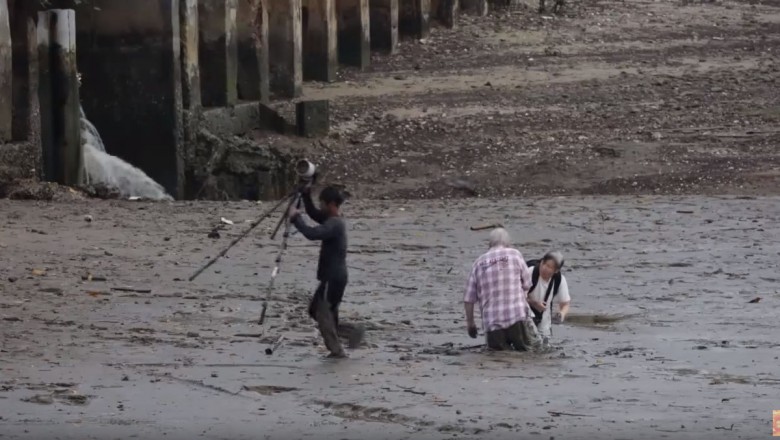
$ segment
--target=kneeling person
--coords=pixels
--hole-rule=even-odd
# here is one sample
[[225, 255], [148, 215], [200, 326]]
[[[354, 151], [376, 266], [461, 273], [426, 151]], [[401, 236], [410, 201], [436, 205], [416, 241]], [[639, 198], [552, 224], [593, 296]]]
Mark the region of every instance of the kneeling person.
[[[552, 332], [552, 322], [555, 321], [559, 323], [563, 322], [568, 313], [571, 300], [568, 285], [565, 277], [561, 272], [564, 262], [563, 255], [559, 252], [555, 251], [547, 253], [541, 260], [528, 261], [528, 274], [532, 281], [528, 293], [528, 303], [531, 307], [534, 315], [533, 319], [544, 342], [544, 346], [548, 345]], [[553, 303], [557, 298], [558, 310], [557, 314], [553, 318]]]

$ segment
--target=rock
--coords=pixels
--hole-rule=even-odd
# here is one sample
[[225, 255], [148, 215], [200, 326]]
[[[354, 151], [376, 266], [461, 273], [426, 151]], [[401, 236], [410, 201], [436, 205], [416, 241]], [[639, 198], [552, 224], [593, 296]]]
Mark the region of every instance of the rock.
[[19, 278], [13, 277], [9, 277], [8, 280], [11, 283], [15, 283], [18, 279]]
[[188, 337], [193, 338], [197, 338], [199, 337], [199, 333], [195, 332], [189, 332], [185, 335]]
[[93, 220], [93, 216], [91, 215], [86, 215], [84, 218], [85, 221], [88, 222], [92, 222]]

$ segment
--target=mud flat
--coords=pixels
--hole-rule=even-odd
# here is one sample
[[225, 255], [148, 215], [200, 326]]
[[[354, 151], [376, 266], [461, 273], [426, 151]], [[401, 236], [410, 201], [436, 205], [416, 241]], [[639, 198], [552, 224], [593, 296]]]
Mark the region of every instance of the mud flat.
[[[263, 328], [257, 321], [277, 246], [267, 238], [272, 220], [193, 283], [182, 281], [244, 229], [263, 208], [255, 204], [98, 202], [48, 203], [0, 201], [0, 434], [5, 438], [315, 438], [546, 438], [766, 438], [771, 431], [771, 409], [779, 409], [777, 269], [780, 199], [724, 197], [633, 197], [623, 196], [441, 202], [365, 201], [349, 203], [351, 283], [343, 307], [344, 319], [367, 324], [367, 344], [344, 361], [328, 361], [304, 306], [312, 287], [317, 248], [294, 235]], [[460, 302], [467, 269], [485, 246], [485, 233], [470, 232], [469, 225], [500, 221], [513, 232], [519, 247], [530, 259], [553, 247], [565, 251], [574, 304], [570, 321], [553, 329], [558, 349], [545, 355], [483, 354], [466, 335]], [[263, 352], [282, 334], [286, 341], [269, 357]], [[216, 226], [221, 238], [207, 238]], [[236, 225], [219, 225], [222, 216]]]

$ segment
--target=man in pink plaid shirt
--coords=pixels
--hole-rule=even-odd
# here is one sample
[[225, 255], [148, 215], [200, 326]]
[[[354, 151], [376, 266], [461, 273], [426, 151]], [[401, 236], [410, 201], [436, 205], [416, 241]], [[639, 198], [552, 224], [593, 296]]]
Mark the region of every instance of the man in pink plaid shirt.
[[510, 238], [508, 232], [501, 227], [490, 232], [490, 249], [476, 260], [469, 277], [464, 301], [469, 335], [473, 338], [477, 338], [477, 330], [474, 320], [474, 304], [479, 302], [481, 311], [483, 328], [487, 334], [487, 343], [489, 348], [497, 350], [513, 349], [523, 351], [535, 348], [540, 341], [533, 322], [525, 322], [530, 319], [526, 295], [532, 284], [529, 272], [522, 254], [517, 250], [510, 247]]

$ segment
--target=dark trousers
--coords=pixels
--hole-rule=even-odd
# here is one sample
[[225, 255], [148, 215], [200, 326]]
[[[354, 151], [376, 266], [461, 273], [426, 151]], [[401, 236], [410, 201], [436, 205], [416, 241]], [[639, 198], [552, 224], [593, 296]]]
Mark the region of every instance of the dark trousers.
[[487, 332], [487, 344], [490, 349], [497, 350], [506, 350], [513, 349], [519, 351], [524, 351], [528, 350], [528, 346], [522, 325], [522, 322], [518, 322], [505, 329], [501, 329]]
[[324, 301], [332, 316], [335, 326], [338, 326], [339, 322], [338, 310], [339, 306], [342, 301], [347, 282], [346, 280], [328, 280], [321, 281], [310, 301], [308, 311], [310, 316], [316, 320], [316, 313], [322, 301]]
[[338, 309], [343, 297], [344, 292], [347, 284], [346, 280], [321, 280], [320, 284], [312, 297], [310, 301], [308, 310], [309, 314], [318, 324], [319, 330], [325, 344], [329, 351], [334, 355], [344, 354], [338, 334]]

